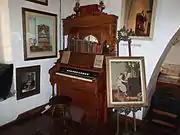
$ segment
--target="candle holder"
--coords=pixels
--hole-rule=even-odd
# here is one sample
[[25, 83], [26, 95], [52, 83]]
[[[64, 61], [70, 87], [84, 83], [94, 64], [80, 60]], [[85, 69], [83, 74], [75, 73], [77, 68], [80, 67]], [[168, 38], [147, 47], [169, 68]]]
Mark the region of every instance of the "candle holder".
[[102, 13], [105, 8], [105, 6], [103, 0], [100, 0], [99, 5], [99, 9]]
[[80, 10], [80, 5], [79, 0], [76, 0], [75, 7], [74, 8], [74, 12], [75, 12], [77, 16], [79, 16]]
[[128, 41], [128, 44], [129, 56], [131, 56], [131, 41], [132, 43], [130, 36], [134, 36], [135, 34], [135, 33], [131, 28], [130, 30], [125, 28], [125, 26], [124, 26], [119, 30], [117, 32], [117, 56], [119, 56], [119, 45], [120, 41]]

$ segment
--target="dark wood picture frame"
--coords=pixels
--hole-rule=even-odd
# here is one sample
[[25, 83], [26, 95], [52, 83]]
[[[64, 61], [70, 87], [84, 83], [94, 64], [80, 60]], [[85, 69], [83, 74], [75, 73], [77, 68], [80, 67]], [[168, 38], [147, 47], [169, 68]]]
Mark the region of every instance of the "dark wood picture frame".
[[30, 60], [43, 59], [48, 58], [52, 58], [57, 57], [57, 14], [56, 14], [45, 12], [40, 11], [32, 9], [24, 8], [22, 8], [22, 21], [23, 31], [24, 51], [24, 59], [25, 61]]
[[35, 65], [37, 66], [24, 67], [16, 68], [16, 84], [17, 96], [17, 100], [19, 100], [33, 95], [41, 93], [40, 92], [40, 65]]
[[35, 3], [38, 3], [39, 4], [48, 6], [48, 0], [45, 0], [45, 2], [40, 1], [36, 0], [25, 0], [28, 1]]

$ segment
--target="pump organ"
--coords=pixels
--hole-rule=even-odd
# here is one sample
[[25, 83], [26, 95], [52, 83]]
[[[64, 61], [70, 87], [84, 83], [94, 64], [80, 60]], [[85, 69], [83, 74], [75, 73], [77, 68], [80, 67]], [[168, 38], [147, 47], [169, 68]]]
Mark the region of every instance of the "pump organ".
[[[96, 55], [103, 55], [102, 52], [90, 52], [92, 53], [87, 52], [83, 52], [83, 49], [81, 47], [85, 47], [81, 44], [80, 49], [76, 46], [72, 46], [72, 43], [68, 43], [67, 49], [70, 53], [67, 64], [62, 62], [62, 55], [64, 51], [60, 51], [60, 57], [55, 64], [49, 71], [50, 75], [50, 81], [54, 90], [54, 84], [57, 84], [57, 94], [67, 95], [72, 98], [72, 104], [84, 110], [87, 121], [93, 120], [94, 121], [107, 121], [106, 93], [106, 75], [105, 64], [104, 60], [102, 68], [96, 68], [93, 66], [95, 59]], [[68, 41], [72, 42], [72, 38], [76, 39], [78, 38], [82, 39], [88, 35], [92, 35], [96, 37], [101, 48], [103, 48], [102, 44], [105, 40], [109, 47], [109, 55], [114, 55], [115, 53], [116, 32], [117, 20], [117, 16], [103, 13], [97, 13], [93, 12], [91, 13], [81, 13], [84, 15], [73, 18], [69, 17], [63, 20], [63, 28], [64, 36], [68, 34]], [[89, 10], [81, 10], [84, 11], [90, 11], [92, 7], [96, 7], [92, 9], [96, 9], [97, 5], [96, 4], [92, 5], [84, 6], [79, 7], [83, 9], [85, 8]], [[105, 61], [105, 55], [104, 58]]]

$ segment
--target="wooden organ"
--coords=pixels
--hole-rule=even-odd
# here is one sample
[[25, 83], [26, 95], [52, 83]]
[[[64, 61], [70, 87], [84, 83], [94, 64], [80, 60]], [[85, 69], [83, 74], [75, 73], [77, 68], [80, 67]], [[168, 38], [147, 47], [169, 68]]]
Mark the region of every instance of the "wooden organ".
[[[54, 85], [57, 84], [57, 94], [62, 94], [68, 96], [72, 98], [72, 105], [79, 107], [85, 111], [85, 116], [87, 121], [102, 121], [106, 122], [107, 117], [106, 94], [106, 76], [105, 63], [103, 59], [99, 61], [103, 62], [102, 67], [97, 67], [93, 65], [98, 55], [100, 59], [100, 57], [106, 55], [116, 55], [115, 47], [116, 45], [116, 38], [117, 22], [118, 16], [103, 13], [99, 11], [97, 3], [92, 5], [80, 6], [78, 14], [74, 15], [74, 14], [64, 19], [63, 20], [63, 47], [65, 51], [60, 51], [60, 57], [55, 64], [49, 71], [50, 75], [50, 81], [54, 92]], [[92, 44], [84, 40], [87, 36], [92, 36], [96, 38], [97, 42]], [[96, 45], [100, 48], [104, 51], [97, 51]], [[66, 35], [68, 40], [65, 40]], [[109, 47], [107, 50], [107, 45]]]
[[[76, 106], [84, 110], [85, 112], [85, 116], [87, 121], [93, 120], [94, 121], [103, 121], [105, 122], [107, 118], [106, 109], [107, 109], [106, 104], [106, 86], [105, 69], [105, 65], [103, 64], [102, 68], [97, 68], [93, 67], [96, 56], [96, 54], [81, 53], [65, 51], [65, 52], [69, 52], [69, 56], [65, 56], [64, 55], [64, 50], [61, 54], [60, 59], [58, 59], [55, 65], [49, 70], [50, 76], [50, 81], [53, 87], [56, 83], [57, 85], [57, 94], [60, 95], [60, 94], [68, 96], [72, 98], [72, 105]], [[66, 61], [64, 59], [64, 57], [65, 57], [69, 60]]]

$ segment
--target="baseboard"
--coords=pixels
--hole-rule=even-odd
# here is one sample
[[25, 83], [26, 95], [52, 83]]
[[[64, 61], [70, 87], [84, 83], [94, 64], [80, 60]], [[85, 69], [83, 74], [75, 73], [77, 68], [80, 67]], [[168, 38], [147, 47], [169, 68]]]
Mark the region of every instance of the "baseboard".
[[28, 122], [27, 121], [35, 118], [41, 115], [41, 113], [44, 109], [44, 107], [48, 104], [44, 104], [44, 105], [39, 106], [31, 110], [30, 110], [18, 115], [17, 119], [14, 120], [8, 123], [1, 126], [0, 127], [0, 132], [2, 132], [2, 131], [7, 129], [15, 125], [20, 124], [24, 122]]

